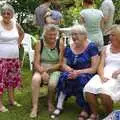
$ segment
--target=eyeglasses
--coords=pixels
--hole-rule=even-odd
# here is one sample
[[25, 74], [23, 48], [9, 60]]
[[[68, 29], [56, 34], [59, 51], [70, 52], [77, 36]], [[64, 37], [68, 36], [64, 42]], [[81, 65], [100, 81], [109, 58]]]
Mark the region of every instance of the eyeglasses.
[[71, 36], [77, 36], [81, 33], [71, 33]]
[[9, 12], [3, 12], [2, 15], [6, 15], [10, 16], [12, 14]]
[[75, 36], [82, 35], [86, 35], [83, 33], [71, 33], [71, 36]]
[[57, 36], [57, 33], [48, 33], [45, 35], [50, 36]]

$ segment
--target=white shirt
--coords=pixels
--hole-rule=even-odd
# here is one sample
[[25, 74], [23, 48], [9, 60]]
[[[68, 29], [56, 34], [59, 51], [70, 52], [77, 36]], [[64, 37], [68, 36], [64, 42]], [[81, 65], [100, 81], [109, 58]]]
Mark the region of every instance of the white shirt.
[[16, 25], [15, 21], [14, 23], [13, 21], [13, 27], [11, 30], [7, 30], [5, 29], [4, 28], [0, 22], [0, 58], [18, 58], [19, 56], [18, 41], [19, 36], [18, 31]]

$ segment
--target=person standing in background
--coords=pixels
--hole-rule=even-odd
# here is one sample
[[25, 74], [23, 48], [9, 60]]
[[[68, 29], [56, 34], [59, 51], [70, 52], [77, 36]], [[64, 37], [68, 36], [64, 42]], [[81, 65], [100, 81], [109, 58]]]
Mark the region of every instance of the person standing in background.
[[37, 26], [40, 31], [39, 35], [40, 34], [41, 34], [43, 30], [44, 25], [46, 24], [45, 21], [44, 17], [45, 15], [48, 11], [48, 10], [52, 4], [54, 4], [58, 1], [56, 0], [43, 0], [44, 2], [38, 6], [35, 10], [34, 24]]
[[48, 10], [48, 8], [49, 8], [51, 4], [51, 0], [44, 0], [44, 3], [40, 4], [35, 10], [35, 22], [34, 20], [35, 24], [36, 25], [37, 25], [41, 27], [43, 27], [45, 25], [44, 16]]
[[86, 8], [84, 9], [80, 12], [80, 23], [84, 24], [87, 30], [88, 34], [88, 39], [96, 44], [99, 49], [100, 52], [104, 44], [103, 41], [104, 43], [103, 38], [102, 29], [101, 29], [103, 26], [103, 15], [102, 11], [95, 8], [94, 7], [94, 0], [83, 0], [83, 6]]
[[101, 3], [101, 8], [100, 9], [102, 10], [104, 17], [104, 26], [103, 30], [104, 40], [104, 45], [107, 45], [109, 42], [109, 35], [108, 31], [112, 25], [113, 24], [113, 20], [115, 11], [115, 7], [112, 0], [103, 0], [102, 5]]
[[52, 9], [48, 9], [48, 11], [45, 15], [44, 17], [45, 19], [45, 23], [48, 24], [54, 24], [59, 25], [61, 22], [63, 17], [61, 11], [61, 7], [59, 3], [56, 3], [53, 7], [53, 11]]

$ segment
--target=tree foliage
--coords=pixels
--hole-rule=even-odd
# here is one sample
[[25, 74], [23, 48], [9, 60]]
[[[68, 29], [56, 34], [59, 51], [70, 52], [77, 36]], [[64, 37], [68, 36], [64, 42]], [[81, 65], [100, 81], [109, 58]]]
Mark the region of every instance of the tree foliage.
[[36, 7], [37, 5], [38, 7], [39, 1], [40, 0], [10, 0], [10, 2], [7, 2], [10, 4], [14, 7], [15, 11], [17, 14], [17, 18], [18, 22], [22, 24], [24, 20], [29, 16], [27, 15], [33, 14]]
[[[68, 9], [68, 7], [64, 7], [63, 12], [65, 21], [65, 25], [68, 26], [72, 24], [74, 20], [78, 20], [79, 18], [79, 14], [81, 9], [82, 9], [81, 5], [82, 1], [80, 0], [73, 0], [73, 4], [71, 4], [71, 5]], [[67, 4], [65, 5], [66, 6], [67, 6]], [[65, 10], [65, 8], [66, 8], [66, 9]], [[68, 4], [68, 5], [69, 5], [69, 4]]]
[[[31, 15], [35, 14], [34, 13], [35, 8], [44, 0], [10, 0], [10, 2], [9, 2], [14, 8], [17, 14], [18, 14], [17, 19], [19, 23], [23, 25], [24, 29], [25, 28], [27, 28], [24, 30], [28, 31], [28, 28], [29, 27], [26, 27], [31, 25], [32, 24], [29, 20], [28, 16]], [[64, 24], [61, 26], [67, 27], [65, 26], [70, 26], [72, 24], [73, 20], [79, 19], [79, 15], [80, 11], [82, 8], [82, 0], [59, 0], [61, 4], [62, 8], [62, 12], [64, 17]], [[119, 21], [120, 23], [120, 0], [115, 0], [113, 1], [115, 5], [115, 11], [116, 9], [114, 21]], [[95, 0], [95, 4], [97, 8], [99, 8], [101, 4], [102, 0]], [[24, 19], [25, 20], [27, 19], [27, 24], [26, 24], [27, 26], [25, 27], [25, 24], [24, 26], [23, 23]]]
[[113, 1], [115, 6], [115, 11], [114, 22], [120, 24], [120, 0], [115, 0]]

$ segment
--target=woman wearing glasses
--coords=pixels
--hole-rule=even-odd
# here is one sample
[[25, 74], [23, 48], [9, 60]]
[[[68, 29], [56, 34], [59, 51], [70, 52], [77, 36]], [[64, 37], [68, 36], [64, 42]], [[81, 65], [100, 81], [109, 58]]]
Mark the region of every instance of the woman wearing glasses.
[[81, 108], [83, 109], [81, 113], [80, 112], [79, 120], [83, 120], [83, 117], [86, 118], [88, 117], [89, 110], [89, 106], [88, 105], [84, 99], [83, 94], [83, 89], [85, 85], [93, 76], [96, 72], [96, 69], [98, 65], [99, 59], [98, 53], [98, 49], [95, 45], [94, 43], [88, 41], [87, 36], [87, 32], [84, 26], [80, 25], [74, 25], [72, 28], [72, 37], [73, 43], [69, 46], [71, 47], [66, 47], [65, 52], [65, 62], [62, 68], [63, 71], [60, 76], [57, 88], [58, 96], [57, 109], [54, 111], [52, 116], [50, 117], [53, 118], [54, 118], [61, 113], [61, 111], [63, 108], [63, 103], [65, 98], [67, 97], [74, 96], [76, 97], [76, 101]]
[[[103, 105], [104, 108], [106, 112], [107, 113], [109, 114], [113, 109], [113, 102], [120, 101], [120, 25], [113, 25], [109, 31], [110, 35], [109, 38], [111, 42], [112, 43], [106, 46], [105, 46], [101, 53], [101, 57], [99, 66], [97, 72], [98, 74], [93, 77], [86, 85], [84, 89], [86, 99], [88, 102], [89, 103], [92, 114], [91, 113], [90, 119], [96, 119], [98, 118], [97, 103], [97, 96], [99, 96]], [[109, 116], [108, 119], [107, 118], [104, 120], [117, 120], [117, 118], [115, 119], [110, 118]]]
[[20, 86], [21, 81], [20, 78], [20, 71], [19, 54], [19, 48], [21, 43], [24, 36], [24, 33], [20, 26], [15, 22], [12, 19], [14, 15], [14, 10], [12, 6], [6, 4], [2, 7], [1, 12], [2, 20], [0, 22], [0, 112], [5, 112], [9, 110], [3, 105], [2, 100], [3, 91], [4, 91], [6, 87], [8, 91], [9, 103], [10, 105], [14, 105], [18, 107], [22, 106], [16, 102], [14, 96], [14, 89]]

